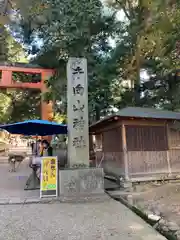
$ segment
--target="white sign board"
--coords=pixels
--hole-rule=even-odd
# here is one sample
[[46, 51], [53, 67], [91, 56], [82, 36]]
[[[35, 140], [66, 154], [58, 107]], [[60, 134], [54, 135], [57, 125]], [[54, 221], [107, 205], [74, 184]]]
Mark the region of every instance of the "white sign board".
[[83, 58], [70, 58], [68, 62], [67, 69], [67, 78], [68, 82], [67, 87], [68, 111], [67, 110], [68, 116], [68, 158], [69, 166], [77, 165], [81, 164], [84, 165], [89, 166], [89, 142], [88, 109], [88, 94], [87, 71], [87, 60]]

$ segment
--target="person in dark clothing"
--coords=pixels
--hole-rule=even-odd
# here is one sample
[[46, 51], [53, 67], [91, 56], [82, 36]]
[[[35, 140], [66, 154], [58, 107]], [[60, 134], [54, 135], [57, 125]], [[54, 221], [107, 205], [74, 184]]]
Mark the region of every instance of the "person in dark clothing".
[[42, 142], [43, 150], [41, 154], [41, 156], [52, 156], [53, 154], [53, 150], [48, 141], [47, 140], [43, 140]]
[[33, 151], [35, 143], [33, 142], [31, 142], [30, 146], [31, 144], [31, 148], [33, 154]]

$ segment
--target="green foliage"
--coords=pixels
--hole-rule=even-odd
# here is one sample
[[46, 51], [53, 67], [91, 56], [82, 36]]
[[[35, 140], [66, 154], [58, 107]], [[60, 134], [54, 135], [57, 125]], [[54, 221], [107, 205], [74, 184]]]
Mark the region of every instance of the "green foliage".
[[[23, 90], [21, 91], [13, 89], [11, 90], [2, 90], [1, 88], [0, 95], [0, 123], [11, 122], [21, 121], [22, 120], [36, 118], [40, 117], [40, 93], [36, 91], [31, 91]], [[27, 62], [23, 49], [20, 43], [17, 42], [4, 27], [4, 34], [0, 38], [0, 63], [9, 62], [16, 62], [20, 61]], [[32, 80], [32, 76], [21, 73], [13, 73], [13, 80], [19, 82], [31, 82], [36, 81], [38, 76], [35, 75]]]
[[[123, 37], [119, 35], [119, 42], [116, 48], [116, 52], [119, 53], [119, 60], [120, 78], [119, 82], [128, 81], [131, 83], [129, 88], [124, 88], [124, 91], [120, 91], [117, 104], [119, 107], [127, 105], [152, 106], [159, 106], [173, 110], [179, 109], [180, 99], [178, 96], [179, 88], [179, 83], [174, 81], [167, 74], [179, 67], [178, 46], [178, 41], [179, 37], [178, 28], [180, 19], [179, 4], [179, 0], [174, 3], [170, 3], [165, 1], [157, 0], [148, 1], [144, 0], [139, 1], [127, 0], [122, 1], [114, 0], [116, 1], [109, 0], [108, 4], [117, 9], [124, 11], [126, 18], [127, 27], [126, 28], [126, 33]], [[141, 70], [146, 70], [150, 76], [150, 81], [143, 83], [140, 74]], [[129, 49], [125, 49], [125, 46], [129, 47]], [[118, 87], [114, 88], [117, 92]]]
[[102, 4], [99, 0], [95, 0], [88, 2], [83, 0], [77, 1], [67, 0], [69, 1], [49, 1], [49, 7], [44, 15], [46, 18], [45, 24], [42, 24], [34, 30], [33, 34], [37, 34], [42, 38], [44, 43], [33, 62], [47, 68], [56, 68], [56, 75], [47, 81], [49, 89], [45, 96], [45, 100], [53, 100], [55, 106], [55, 110], [61, 114], [66, 113], [66, 65], [68, 57], [86, 57], [88, 61], [89, 93], [89, 97], [90, 115], [91, 119], [99, 119], [101, 115], [104, 115], [112, 102], [112, 93], [110, 89], [113, 80], [116, 73], [115, 62], [111, 60], [111, 48], [108, 41], [109, 37], [114, 35], [119, 27], [115, 20], [115, 16], [113, 13], [106, 15], [103, 12]]
[[[66, 113], [67, 100], [66, 97], [66, 66], [67, 60], [70, 56], [77, 57], [86, 57], [88, 61], [89, 101], [89, 109], [90, 121], [98, 120], [103, 116], [108, 114], [114, 106], [120, 108], [128, 105], [149, 106], [157, 106], [173, 110], [180, 110], [179, 83], [179, 79], [171, 73], [178, 68], [180, 63], [179, 52], [180, 44], [179, 40], [180, 36], [179, 30], [180, 20], [180, 1], [173, 3], [161, 0], [142, 0], [138, 1], [132, 0], [108, 0], [108, 5], [111, 9], [105, 13], [103, 6], [100, 0], [93, 0], [88, 2], [84, 0], [46, 0], [33, 2], [33, 0], [26, 6], [27, 2], [20, 1], [15, 3], [19, 5], [22, 15], [21, 21], [13, 23], [12, 29], [24, 44], [29, 53], [36, 55], [31, 61], [46, 68], [54, 68], [56, 71], [56, 75], [47, 80], [48, 92], [44, 95], [44, 99], [53, 101], [56, 114], [56, 119], [62, 119]], [[38, 111], [29, 112], [25, 109], [31, 109], [27, 103], [27, 98], [34, 107], [38, 104], [38, 99], [35, 100], [26, 93], [22, 94], [18, 93], [19, 98], [12, 101], [14, 95], [10, 97], [12, 102], [15, 101], [14, 109], [18, 109], [19, 115], [21, 118], [37, 116]], [[8, 58], [13, 61], [14, 50], [19, 48], [17, 44], [8, 43], [11, 47], [12, 54], [8, 54], [4, 55], [6, 52], [0, 40], [0, 50], [4, 60]], [[15, 81], [36, 81], [36, 77], [28, 76], [21, 74], [14, 74]], [[115, 17], [117, 9], [123, 11], [125, 15], [125, 21], [118, 21]], [[146, 70], [150, 77], [149, 81], [142, 82], [141, 75], [141, 70]], [[109, 43], [110, 36], [116, 41], [116, 45], [114, 49]], [[14, 119], [18, 119], [15, 112], [11, 115]]]
[[28, 62], [24, 51], [23, 50], [22, 45], [14, 39], [10, 33], [9, 33], [6, 39], [7, 55], [7, 60], [10, 62], [19, 62], [26, 63]]
[[[121, 1], [108, 1], [112, 8], [124, 11], [126, 18], [126, 22], [118, 22], [114, 17], [115, 11], [108, 15], [103, 14], [101, 3], [96, 0], [87, 4], [86, 1], [50, 1], [47, 9], [43, 14], [45, 21], [32, 31], [42, 37], [44, 44], [38, 53], [36, 60], [37, 63], [43, 66], [57, 69], [56, 74], [53, 78], [49, 79], [48, 84], [50, 91], [46, 94], [45, 99], [52, 99], [56, 104], [55, 109], [62, 114], [66, 111], [66, 63], [69, 56], [83, 56], [88, 59], [89, 89], [89, 103], [90, 117], [91, 121], [97, 120], [102, 116], [107, 115], [111, 106], [123, 107], [127, 105], [152, 106], [160, 105], [163, 107], [172, 109], [172, 101], [174, 106], [178, 106], [179, 101], [177, 97], [178, 87], [170, 88], [167, 92], [168, 80], [161, 81], [160, 87], [154, 84], [165, 76], [166, 72], [170, 72], [179, 65], [176, 43], [179, 38], [178, 29], [180, 18], [178, 5], [172, 6], [163, 1], [131, 1], [127, 0]], [[143, 68], [152, 76], [150, 80], [151, 89], [147, 88], [148, 83], [142, 83], [140, 73]], [[116, 48], [112, 49], [107, 42], [110, 36], [116, 39]], [[124, 88], [124, 81], [128, 82], [130, 86]], [[172, 100], [171, 94], [176, 97]], [[47, 58], [52, 60], [47, 62]]]
[[54, 117], [54, 121], [58, 123], [61, 123], [66, 124], [67, 123], [67, 119], [66, 115], [61, 114], [57, 113], [56, 113]]
[[12, 90], [7, 93], [11, 100], [11, 106], [10, 106], [8, 111], [9, 115], [9, 122], [16, 122], [25, 120], [30, 119], [36, 119], [40, 118], [40, 108], [41, 104], [40, 97], [40, 92], [36, 90], [24, 90], [20, 91], [16, 90]]
[[7, 61], [8, 56], [7, 55], [8, 50], [7, 47], [7, 39], [8, 33], [6, 29], [3, 25], [0, 24], [0, 62], [5, 61]]
[[0, 123], [6, 123], [9, 119], [9, 109], [11, 102], [11, 98], [6, 95], [7, 94], [0, 93]]

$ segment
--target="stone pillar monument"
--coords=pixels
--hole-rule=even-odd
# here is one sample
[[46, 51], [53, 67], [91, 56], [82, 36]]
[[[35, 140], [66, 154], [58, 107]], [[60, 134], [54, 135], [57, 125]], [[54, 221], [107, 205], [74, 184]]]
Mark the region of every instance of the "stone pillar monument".
[[59, 196], [62, 201], [78, 201], [80, 200], [96, 198], [100, 196], [103, 201], [105, 196], [104, 191], [104, 174], [102, 168], [89, 168], [89, 136], [88, 109], [88, 92], [87, 69], [87, 60], [83, 58], [70, 58], [67, 65], [67, 95], [68, 105], [67, 109], [68, 121], [68, 168], [64, 170], [59, 170]]
[[89, 167], [89, 142], [88, 119], [88, 94], [87, 71], [87, 60], [82, 58], [80, 59], [74, 58], [70, 58], [67, 65], [67, 93], [68, 107], [67, 111], [68, 121], [68, 163], [70, 167], [76, 166], [80, 166]]

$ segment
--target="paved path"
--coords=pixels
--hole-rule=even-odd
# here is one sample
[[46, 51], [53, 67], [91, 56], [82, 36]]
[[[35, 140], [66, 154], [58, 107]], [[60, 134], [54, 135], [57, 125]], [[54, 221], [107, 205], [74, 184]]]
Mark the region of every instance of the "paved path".
[[1, 157], [2, 158], [0, 165], [0, 205], [3, 201], [3, 199], [5, 200], [14, 198], [17, 199], [22, 200], [29, 197], [39, 197], [39, 191], [24, 191], [24, 189], [26, 182], [32, 171], [29, 167], [29, 159], [24, 160], [20, 165], [16, 172], [9, 172], [10, 167], [6, 160]]
[[141, 219], [123, 205], [120, 203], [113, 200], [111, 200], [101, 203], [71, 204], [58, 203], [48, 204], [16, 205], [0, 206], [0, 239], [3, 240], [61, 240], [71, 240], [75, 239], [82, 240], [161, 240], [166, 240], [163, 236], [159, 235], [155, 230], [148, 225]]
[[[70, 240], [74, 239], [85, 240], [134, 240], [164, 240], [165, 238], [160, 235], [146, 223], [127, 208], [120, 203], [110, 199], [111, 200], [100, 203], [96, 202], [92, 203], [66, 204], [64, 203], [40, 204], [0, 205], [0, 240], [62, 240]], [[31, 171], [31, 170], [28, 166], [28, 162], [24, 161], [16, 173], [8, 173], [8, 164], [0, 164], [0, 200], [10, 198], [20, 201], [26, 198], [39, 199], [39, 191], [24, 191], [24, 185]]]

